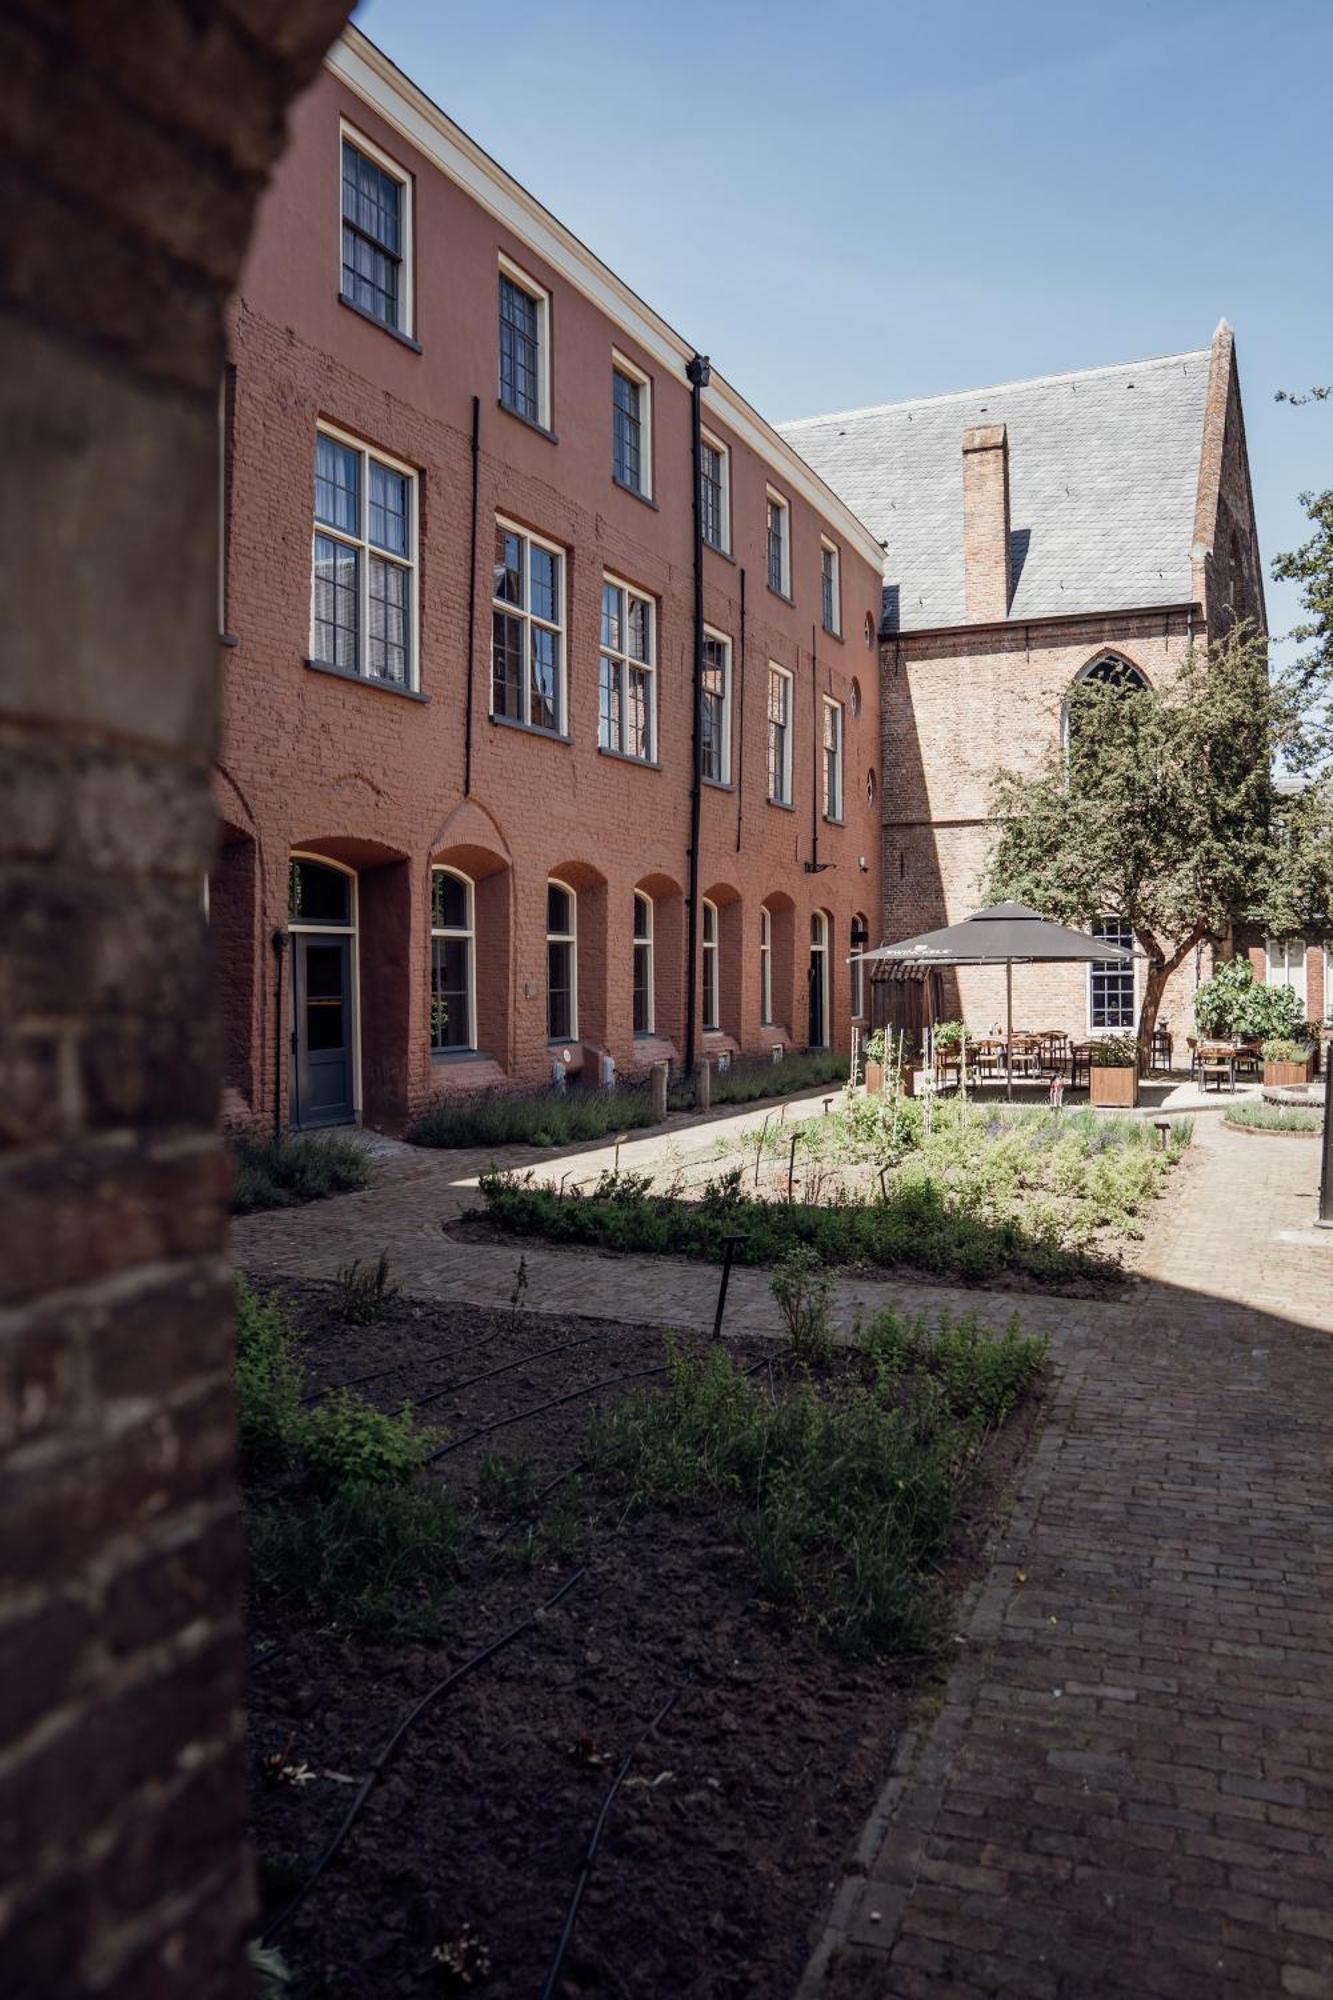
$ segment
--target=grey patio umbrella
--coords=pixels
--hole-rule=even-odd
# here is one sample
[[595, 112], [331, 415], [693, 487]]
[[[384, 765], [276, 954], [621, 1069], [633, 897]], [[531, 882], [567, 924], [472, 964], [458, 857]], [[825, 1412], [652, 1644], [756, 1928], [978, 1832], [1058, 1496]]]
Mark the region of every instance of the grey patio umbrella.
[[895, 961], [932, 966], [1003, 963], [1006, 969], [1006, 1094], [1012, 1098], [1012, 977], [1014, 964], [1074, 962], [1132, 962], [1132, 953], [1121, 947], [1044, 919], [1035, 911], [1018, 903], [1006, 903], [980, 911], [954, 925], [853, 956], [866, 961]]

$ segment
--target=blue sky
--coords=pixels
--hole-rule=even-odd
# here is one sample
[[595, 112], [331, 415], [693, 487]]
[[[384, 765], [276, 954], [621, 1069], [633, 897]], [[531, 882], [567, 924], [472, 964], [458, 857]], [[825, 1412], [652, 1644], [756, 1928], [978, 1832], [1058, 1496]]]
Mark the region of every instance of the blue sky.
[[[1071, 0], [916, 0], [916, 5], [742, 0], [453, 6], [434, 0], [363, 0], [356, 21], [468, 131], [697, 346], [772, 420], [1202, 347], [1222, 314], [1235, 326], [1264, 559], [1303, 537], [1299, 491], [1333, 485], [1333, 403], [1296, 410], [1274, 403], [1274, 389], [1333, 380], [1333, 260], [1329, 253], [1328, 77], [1333, 66], [1333, 6], [1327, 1], [1122, 0], [1112, 9]], [[1268, 583], [1270, 622], [1280, 632], [1299, 615], [1293, 591]]]

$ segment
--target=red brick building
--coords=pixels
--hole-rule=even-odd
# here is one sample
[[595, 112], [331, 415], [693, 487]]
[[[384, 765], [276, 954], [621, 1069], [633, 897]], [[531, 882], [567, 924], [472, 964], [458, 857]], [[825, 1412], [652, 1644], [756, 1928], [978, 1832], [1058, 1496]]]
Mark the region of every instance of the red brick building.
[[[1232, 331], [1223, 321], [1208, 348], [1175, 356], [807, 420], [783, 432], [882, 537], [886, 548], [882, 663], [884, 936], [891, 941], [959, 920], [978, 906], [992, 839], [988, 793], [997, 766], [1031, 770], [1059, 740], [1068, 690], [1089, 674], [1157, 683], [1174, 672], [1187, 651], [1239, 615], [1265, 624], [1263, 588]], [[1033, 966], [1017, 975], [1014, 995], [1022, 1025], [1083, 1035], [1134, 1027], [1143, 971]], [[982, 1028], [1004, 1017], [1003, 973], [969, 967], [941, 976], [943, 1008]], [[1182, 1053], [1195, 985], [1212, 969], [1204, 951], [1171, 979], [1163, 1010]], [[1322, 961], [1312, 951], [1308, 991], [1322, 1003]], [[1115, 912], [1105, 913], [1104, 934], [1130, 944]]]
[[353, 29], [294, 113], [290, 146], [263, 204], [232, 319], [225, 423], [224, 752], [216, 783], [224, 834], [208, 897], [224, 1010], [228, 1107], [233, 1118], [398, 1124], [443, 1093], [547, 1080], [556, 1058], [592, 1073], [778, 1044], [846, 1046], [856, 994], [847, 958], [854, 934], [879, 926], [879, 546], [866, 527], [716, 371], [699, 389], [698, 479], [691, 372], [695, 351]]

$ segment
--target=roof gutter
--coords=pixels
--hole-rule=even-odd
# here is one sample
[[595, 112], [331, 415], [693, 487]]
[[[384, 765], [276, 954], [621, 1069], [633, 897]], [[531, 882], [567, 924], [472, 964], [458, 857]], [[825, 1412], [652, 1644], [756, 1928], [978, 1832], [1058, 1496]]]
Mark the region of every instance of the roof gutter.
[[950, 637], [988, 632], [1021, 632], [1034, 627], [1065, 627], [1078, 624], [1101, 623], [1114, 619], [1170, 617], [1179, 614], [1192, 618], [1202, 613], [1202, 605], [1196, 600], [1184, 600], [1164, 604], [1007, 618], [1003, 620], [969, 622], [944, 626], [931, 626], [891, 629], [880, 633], [881, 639], [902, 643], [916, 639]]

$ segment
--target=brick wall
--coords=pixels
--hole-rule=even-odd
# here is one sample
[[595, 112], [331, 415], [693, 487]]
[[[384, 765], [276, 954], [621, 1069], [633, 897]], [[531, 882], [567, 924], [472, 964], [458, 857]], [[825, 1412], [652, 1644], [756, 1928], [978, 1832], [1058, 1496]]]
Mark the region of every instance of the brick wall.
[[0, 500], [7, 652], [0, 702], [0, 1805], [0, 1979], [11, 2000], [240, 1995], [239, 1939], [252, 1907], [241, 1749], [241, 1540], [232, 1468], [231, 1301], [223, 1256], [226, 1170], [215, 1134], [220, 1052], [200, 901], [215, 836], [208, 772], [216, 737], [216, 403], [224, 301], [242, 255], [256, 193], [282, 138], [284, 108], [341, 21], [342, 6], [301, 0], [283, 9], [147, 1], [113, 28], [96, 10], [15, 6], [0, 27], [0, 100], [7, 138], [0, 220], [0, 416], [8, 453]]

